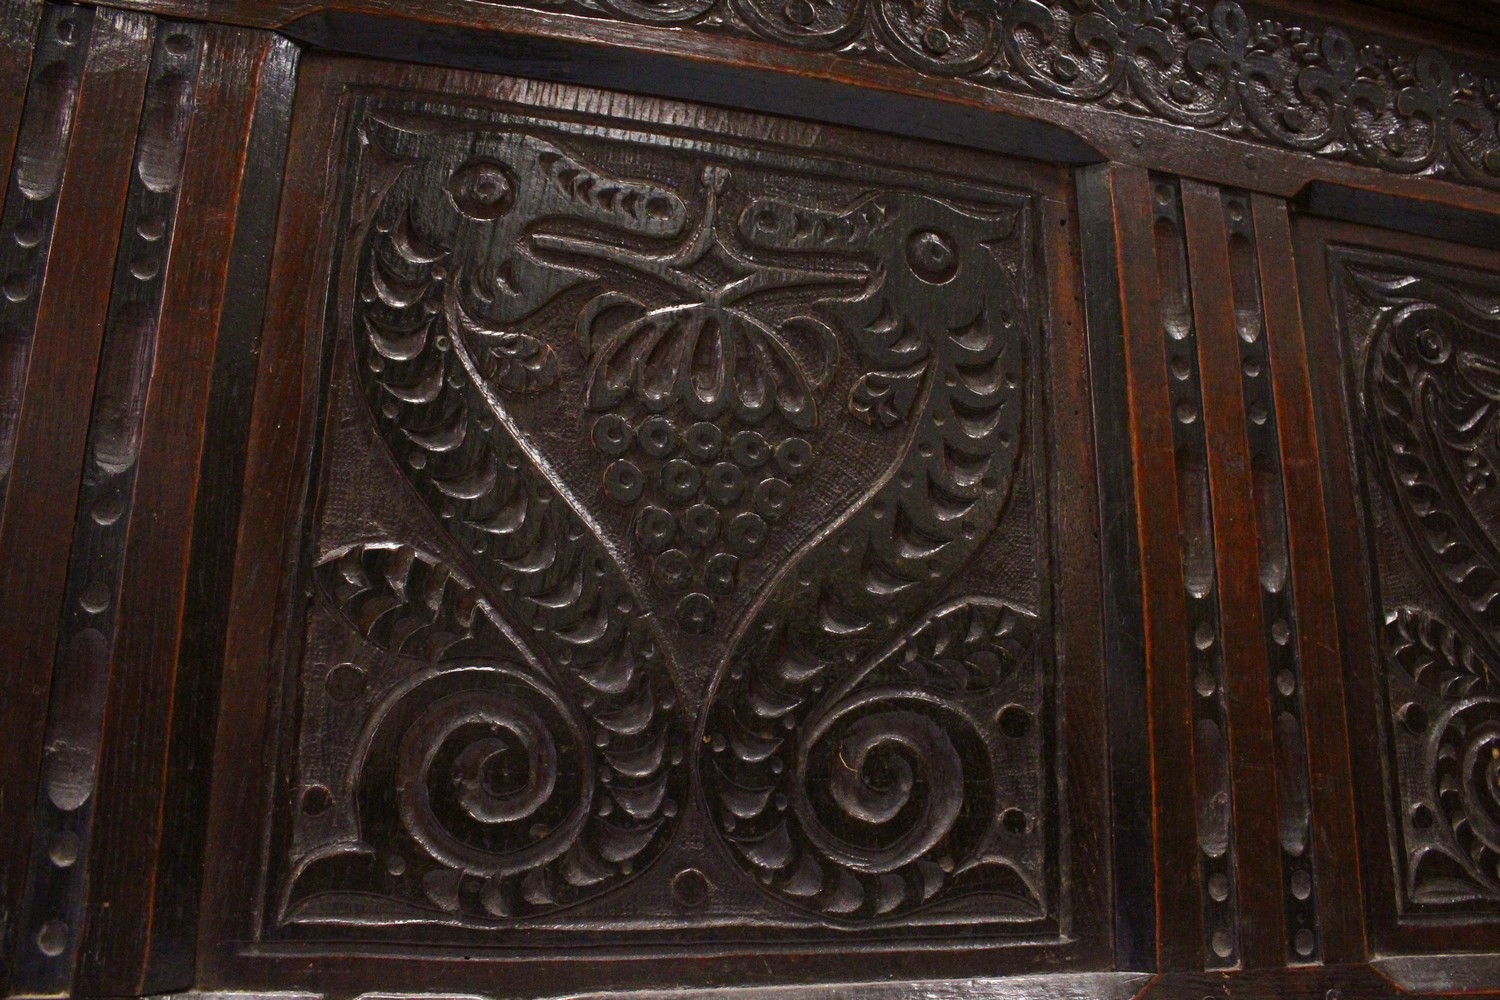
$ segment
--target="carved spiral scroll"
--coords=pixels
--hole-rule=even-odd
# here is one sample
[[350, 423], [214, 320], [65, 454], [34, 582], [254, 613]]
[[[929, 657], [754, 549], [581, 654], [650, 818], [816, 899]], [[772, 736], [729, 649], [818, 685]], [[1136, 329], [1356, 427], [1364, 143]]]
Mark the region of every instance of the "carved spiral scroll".
[[[516, 910], [504, 878], [535, 870], [563, 855], [575, 842], [592, 800], [592, 784], [582, 728], [559, 696], [516, 667], [497, 664], [464, 664], [422, 674], [396, 691], [372, 721], [359, 771], [358, 797], [363, 815], [397, 814], [416, 848], [450, 870], [486, 880], [485, 907], [497, 916]], [[445, 908], [456, 899], [434, 899]]]
[[1462, 700], [1434, 722], [1428, 760], [1436, 793], [1436, 803], [1443, 822], [1451, 832], [1461, 853], [1472, 861], [1473, 870], [1493, 891], [1500, 890], [1500, 698], [1485, 697]]
[[[1002, 809], [991, 792], [996, 758], [987, 723], [997, 707], [989, 702], [1029, 654], [1029, 616], [978, 599], [932, 609], [925, 581], [951, 577], [982, 544], [1005, 506], [1015, 474], [1025, 413], [1026, 305], [989, 248], [1020, 236], [1014, 215], [984, 217], [934, 199], [891, 195], [862, 199], [839, 213], [769, 199], [750, 204], [739, 219], [745, 241], [784, 253], [829, 253], [874, 260], [881, 282], [853, 304], [850, 321], [862, 359], [876, 369], [852, 389], [848, 411], [857, 419], [910, 434], [899, 460], [854, 510], [807, 546], [773, 584], [731, 648], [708, 705], [699, 764], [716, 824], [742, 864], [767, 891], [786, 902], [841, 920], [870, 920], [905, 912], [968, 891], [994, 892], [1035, 906], [1038, 892], [1014, 869], [1005, 839], [1033, 830], [1036, 818]], [[817, 613], [789, 615], [794, 605]]]
[[606, 9], [627, 19], [653, 24], [680, 24], [693, 22], [707, 14], [720, 0], [600, 0], [601, 5]]
[[1000, 46], [1001, 26], [972, 0], [937, 0], [921, 3], [898, 3], [885, 0], [874, 5], [877, 21], [894, 55], [919, 69], [948, 74], [961, 74], [985, 65], [992, 59]]
[[[682, 768], [685, 726], [659, 631], [589, 519], [538, 463], [511, 419], [507, 399], [553, 391], [560, 377], [551, 345], [511, 326], [578, 279], [519, 255], [489, 258], [492, 241], [511, 246], [529, 220], [522, 208], [604, 225], [664, 232], [682, 224], [681, 200], [660, 187], [602, 176], [543, 140], [512, 133], [433, 159], [403, 158], [379, 148], [369, 161], [382, 194], [363, 223], [344, 277], [345, 316], [355, 369], [375, 433], [433, 520], [438, 537], [478, 571], [473, 581], [377, 542], [340, 557], [332, 596], [355, 629], [388, 652], [464, 662], [473, 655], [526, 668], [463, 666], [401, 696], [370, 737], [380, 749], [360, 758], [361, 817], [399, 815], [401, 832], [365, 824], [361, 849], [384, 850], [403, 837], [420, 848], [421, 863], [404, 858], [399, 877], [341, 845], [294, 878], [290, 907], [314, 917], [337, 905], [338, 892], [375, 889], [412, 905], [479, 921], [534, 915], [589, 899], [633, 878], [664, 850], [687, 795]], [[545, 182], [536, 204], [520, 206], [516, 186], [521, 176]], [[441, 241], [419, 227], [417, 218], [446, 220]], [[398, 146], [412, 136], [381, 125], [382, 139]], [[416, 890], [410, 872], [434, 864]]]
[[986, 812], [983, 792], [989, 784], [982, 743], [969, 720], [942, 711], [941, 704], [915, 690], [875, 689], [839, 705], [815, 723], [803, 741], [794, 788], [799, 790], [796, 807], [808, 837], [821, 854], [854, 871], [879, 875], [895, 872], [929, 854], [951, 835], [965, 805], [978, 815]]
[[864, 24], [868, 9], [866, 0], [790, 0], [782, 5], [761, 0], [734, 0], [735, 9], [757, 33], [791, 45], [810, 48], [829, 48], [842, 44], [858, 33]]
[[[995, 191], [941, 196], [886, 182], [842, 186], [838, 200], [790, 201], [764, 155], [675, 148], [641, 180], [618, 175], [641, 151], [595, 136], [562, 146], [561, 130], [485, 129], [399, 113], [366, 117], [353, 252], [342, 264], [339, 305], [347, 383], [382, 450], [374, 459], [412, 495], [432, 540], [432, 553], [384, 538], [328, 554], [318, 576], [329, 604], [380, 655], [386, 683], [348, 777], [353, 810], [331, 809], [282, 909], [292, 922], [342, 920], [370, 895], [409, 919], [482, 927], [594, 900], [636, 878], [669, 850], [678, 829], [714, 833], [783, 918], [788, 904], [820, 922], [878, 921], [976, 893], [1003, 920], [1046, 921], [1053, 916], [1044, 860], [1051, 848], [1039, 610], [997, 597], [945, 592], [993, 534], [1020, 478], [1033, 403], [1028, 385], [1038, 318], [1026, 283], [1034, 240], [1026, 196]], [[973, 8], [955, 2], [911, 14], [933, 19], [931, 41], [958, 59], [971, 29], [980, 47], [996, 44]], [[673, 661], [690, 663], [706, 690], [681, 691]], [[858, 446], [861, 475], [823, 466]], [[648, 3], [653, 18], [690, 17], [689, 7]], [[683, 702], [699, 702], [699, 732], [690, 735]], [[1016, 564], [1030, 578], [1036, 553], [1025, 550]]]

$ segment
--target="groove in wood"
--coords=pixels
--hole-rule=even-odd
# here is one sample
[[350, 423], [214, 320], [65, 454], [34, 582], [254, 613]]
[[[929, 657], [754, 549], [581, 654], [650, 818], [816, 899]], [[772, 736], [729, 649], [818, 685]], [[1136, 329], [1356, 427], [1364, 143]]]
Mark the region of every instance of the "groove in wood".
[[86, 898], [97, 761], [117, 619], [118, 592], [128, 530], [133, 514], [132, 496], [148, 386], [155, 367], [156, 328], [163, 289], [162, 273], [172, 244], [179, 179], [203, 30], [196, 25], [158, 25], [132, 177], [119, 243], [75, 527], [49, 709], [42, 782], [34, 815], [32, 857], [13, 975], [15, 988], [42, 993], [66, 992], [71, 986], [77, 938]]

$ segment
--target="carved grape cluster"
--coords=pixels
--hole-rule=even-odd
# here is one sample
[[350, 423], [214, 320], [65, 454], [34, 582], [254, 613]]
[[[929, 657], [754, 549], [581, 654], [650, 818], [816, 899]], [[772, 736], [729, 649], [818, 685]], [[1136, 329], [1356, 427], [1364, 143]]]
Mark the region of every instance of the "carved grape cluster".
[[[831, 921], [882, 920], [982, 893], [1010, 918], [1048, 915], [1048, 888], [1032, 876], [1044, 849], [1045, 789], [1005, 789], [999, 775], [1030, 764], [1040, 732], [1034, 611], [982, 597], [932, 604], [981, 546], [1007, 507], [1024, 437], [1030, 321], [1001, 244], [1029, 246], [1020, 195], [982, 211], [909, 190], [861, 192], [836, 205], [780, 200], [713, 160], [675, 191], [607, 173], [549, 141], [511, 130], [451, 142], [374, 123], [372, 170], [389, 173], [345, 283], [350, 370], [395, 468], [427, 509], [442, 556], [383, 538], [332, 556], [319, 574], [330, 609], [407, 673], [382, 689], [355, 745], [347, 793], [319, 784], [324, 841], [301, 859], [282, 911], [289, 921], [344, 919], [375, 895], [457, 926], [527, 919], [605, 896], [670, 851], [689, 809], [730, 848], [732, 861], [773, 899]], [[859, 504], [844, 512], [808, 487], [816, 447], [851, 422], [860, 442], [878, 441], [892, 461]], [[708, 677], [693, 734], [677, 671], [689, 657]], [[854, 365], [846, 408], [831, 398], [842, 358]], [[725, 599], [754, 591], [757, 610], [736, 622]], [[824, 527], [793, 554], [794, 520]], [[568, 321], [581, 355], [553, 349]], [[583, 454], [557, 460], [555, 448], [583, 438]], [[560, 420], [566, 433], [535, 434], [538, 420]], [[582, 464], [593, 482], [563, 481]]]
[[662, 590], [681, 595], [676, 608], [677, 623], [689, 633], [707, 633], [717, 618], [714, 598], [731, 595], [737, 587], [740, 561], [764, 550], [775, 524], [788, 515], [793, 497], [793, 483], [808, 473], [814, 453], [807, 439], [737, 426], [736, 422], [675, 420], [661, 413], [634, 422], [613, 411], [596, 418], [591, 431], [592, 448], [607, 459], [600, 488], [611, 501], [636, 509], [631, 532], [636, 544], [651, 557], [651, 578]]

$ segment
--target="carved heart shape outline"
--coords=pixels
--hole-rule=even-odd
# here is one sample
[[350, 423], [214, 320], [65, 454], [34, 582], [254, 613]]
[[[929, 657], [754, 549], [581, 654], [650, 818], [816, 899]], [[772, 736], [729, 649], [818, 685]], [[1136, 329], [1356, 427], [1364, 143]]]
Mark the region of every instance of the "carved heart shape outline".
[[[935, 705], [927, 665], [912, 673], [924, 628], [901, 637], [901, 625], [921, 617], [930, 581], [948, 578], [982, 542], [1008, 502], [1024, 421], [1025, 309], [981, 239], [963, 266], [995, 267], [994, 302], [945, 301], [939, 297], [961, 263], [949, 233], [927, 219], [976, 225], [974, 215], [926, 195], [871, 195], [836, 213], [760, 198], [738, 220], [745, 242], [786, 256], [832, 252], [835, 244], [883, 232], [877, 275], [850, 304], [866, 360], [895, 369], [870, 373], [850, 390], [850, 411], [870, 424], [893, 425], [912, 413], [937, 414], [933, 441], [911, 441], [869, 492], [806, 544], [745, 617], [701, 718], [702, 745], [715, 746], [750, 677], [822, 688], [825, 666], [789, 682], [785, 663], [758, 662], [753, 652], [773, 645], [744, 642], [784, 598], [795, 567], [802, 587], [819, 574], [821, 637], [800, 636], [794, 644], [818, 657], [827, 634], [840, 641], [834, 674], [857, 668], [822, 702], [800, 691], [776, 718], [808, 717], [813, 730], [799, 756], [808, 758], [824, 732], [856, 704], [855, 730], [869, 737], [861, 761], [893, 745], [952, 762], [926, 713]], [[555, 352], [542, 338], [476, 320], [465, 304], [464, 265], [447, 270], [463, 251], [431, 244], [407, 212], [388, 213], [391, 190], [415, 162], [381, 150], [386, 179], [367, 183], [374, 206], [359, 262], [359, 314], [354, 359], [377, 426], [418, 494], [469, 556], [482, 561], [486, 590], [509, 612], [496, 618], [534, 631], [551, 682], [574, 698], [607, 758], [622, 715], [633, 718], [624, 755], [645, 753], [659, 766], [641, 772], [640, 779], [674, 784], [644, 816], [655, 828], [608, 884], [643, 868], [664, 842], [681, 799], [679, 755], [662, 747], [681, 746], [681, 698], [664, 657], [659, 623], [629, 618], [637, 605], [593, 518], [568, 500], [500, 395], [551, 389], [559, 375]], [[902, 912], [949, 894], [953, 881], [1035, 902], [1039, 894], [991, 852], [999, 819], [964, 834], [969, 843], [955, 872], [950, 834], [956, 812], [952, 789], [930, 797], [922, 813], [940, 818], [939, 829], [907, 835], [882, 861], [819, 837], [816, 807], [798, 798], [793, 811], [801, 833], [815, 849], [776, 858], [735, 831], [730, 815], [757, 819], [726, 804], [724, 776], [697, 763], [692, 770], [700, 785], [718, 782], [718, 794], [703, 793], [736, 855], [774, 896], [834, 918], [864, 919]], [[989, 621], [923, 664], [993, 667], [1029, 656], [1029, 614], [994, 602], [973, 601], [936, 609], [928, 622], [962, 611]], [[454, 170], [445, 186], [454, 206], [472, 219], [505, 212], [524, 171], [480, 156]], [[867, 781], [859, 776], [838, 795], [840, 805], [881, 822], [905, 815], [899, 795], [876, 808]], [[863, 597], [848, 592], [827, 557], [855, 538], [864, 544]], [[528, 284], [516, 271], [547, 267], [536, 240], [489, 279], [501, 289]], [[930, 333], [911, 329], [894, 305], [924, 302]], [[610, 663], [610, 650], [625, 633], [640, 637], [629, 666]], [[594, 171], [553, 147], [533, 159], [568, 171]], [[1017, 214], [978, 220], [994, 241], [1010, 238]], [[896, 609], [878, 622], [857, 620], [871, 596]], [[532, 885], [521, 893], [535, 907], [558, 903], [547, 886]], [[621, 692], [588, 680], [591, 673], [631, 680]], [[863, 705], [897, 704], [878, 726]], [[619, 218], [627, 199], [614, 195], [597, 203]], [[811, 890], [807, 862], [829, 863]], [[898, 241], [889, 232], [892, 216], [909, 223]], [[774, 751], [750, 762], [773, 768], [782, 758]], [[899, 494], [923, 490], [925, 510]], [[887, 722], [915, 737], [876, 733]], [[670, 199], [661, 199], [669, 225], [678, 214]], [[886, 530], [865, 522], [891, 514]], [[928, 857], [941, 844], [946, 864]], [[603, 178], [622, 190], [636, 183]], [[975, 728], [961, 712], [953, 722]], [[637, 207], [654, 195], [637, 192]]]

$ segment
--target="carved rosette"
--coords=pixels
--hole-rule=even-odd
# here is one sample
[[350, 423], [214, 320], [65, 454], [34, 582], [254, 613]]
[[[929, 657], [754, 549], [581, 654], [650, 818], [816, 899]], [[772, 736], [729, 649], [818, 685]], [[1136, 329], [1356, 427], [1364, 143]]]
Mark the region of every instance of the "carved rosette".
[[1496, 497], [1494, 464], [1500, 460], [1500, 297], [1492, 279], [1410, 260], [1345, 253], [1340, 287], [1345, 322], [1364, 332], [1360, 391], [1370, 461], [1369, 484], [1378, 494], [1377, 523], [1391, 522], [1397, 533], [1375, 544], [1385, 622], [1382, 632], [1398, 798], [1394, 804], [1403, 847], [1404, 899], [1417, 910], [1489, 909], [1500, 903], [1500, 593], [1500, 497]]
[[1027, 288], [1032, 234], [1027, 198], [993, 191], [977, 202], [881, 181], [792, 180], [747, 151], [687, 152], [513, 125], [484, 125], [401, 111], [360, 117], [347, 249], [337, 280], [338, 369], [349, 415], [331, 425], [334, 471], [359, 433], [401, 497], [403, 532], [374, 538], [348, 511], [375, 501], [335, 470], [324, 491], [316, 589], [315, 641], [354, 657], [309, 694], [314, 729], [364, 710], [339, 782], [305, 779], [281, 921], [290, 926], [414, 921], [479, 928], [607, 902], [671, 852], [684, 825], [719, 838], [738, 894], [777, 919], [845, 926], [974, 904], [992, 920], [1043, 920], [1054, 912], [1044, 866], [1053, 808], [1044, 767], [1046, 642], [1035, 590], [1005, 597], [951, 589], [1008, 511], [1026, 448], [1034, 313]]

